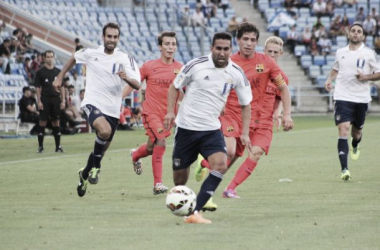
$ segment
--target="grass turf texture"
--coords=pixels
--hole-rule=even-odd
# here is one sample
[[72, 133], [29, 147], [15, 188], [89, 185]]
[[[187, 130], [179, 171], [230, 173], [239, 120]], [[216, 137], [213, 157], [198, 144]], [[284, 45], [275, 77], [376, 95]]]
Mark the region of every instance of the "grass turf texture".
[[[218, 203], [218, 212], [205, 213], [205, 217], [213, 221], [213, 225], [185, 225], [182, 218], [172, 215], [165, 205], [165, 196], [152, 196], [153, 181], [150, 157], [143, 159], [144, 171], [140, 177], [134, 173], [128, 150], [148, 140], [143, 131], [118, 131], [110, 148], [103, 160], [99, 183], [95, 185], [89, 185], [86, 195], [82, 198], [77, 197], [78, 170], [83, 167], [94, 142], [95, 134], [84, 134], [62, 137], [62, 144], [66, 153], [54, 153], [54, 141], [52, 137], [45, 138], [45, 153], [37, 154], [37, 138], [0, 140], [0, 249], [8, 250], [19, 249], [37, 250], [98, 249], [313, 249], [380, 249], [379, 185], [380, 175], [379, 166], [380, 162], [378, 141], [380, 121], [379, 117], [368, 117], [365, 125], [360, 158], [355, 162], [349, 159], [349, 166], [353, 180], [346, 183], [340, 180], [340, 167], [336, 149], [338, 133], [331, 117], [295, 117], [295, 130], [287, 133], [275, 132], [269, 156], [262, 158], [250, 178], [236, 190], [242, 199], [222, 199], [221, 194], [242, 161], [238, 161], [225, 176], [214, 197], [214, 202]], [[169, 188], [173, 187], [171, 165], [172, 137], [169, 137], [164, 158], [164, 182]], [[193, 168], [187, 185], [197, 193], [201, 185], [193, 180]], [[289, 178], [293, 182], [278, 182], [284, 178]]]

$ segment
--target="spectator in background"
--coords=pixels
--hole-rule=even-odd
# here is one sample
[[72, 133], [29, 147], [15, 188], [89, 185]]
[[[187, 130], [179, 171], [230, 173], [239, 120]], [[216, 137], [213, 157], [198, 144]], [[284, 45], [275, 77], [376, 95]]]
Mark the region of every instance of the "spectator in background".
[[322, 35], [318, 42], [318, 46], [320, 47], [321, 54], [324, 56], [329, 55], [331, 51], [331, 48], [332, 44], [331, 40], [327, 38], [325, 34], [323, 35]]
[[334, 13], [334, 8], [335, 8], [333, 0], [328, 0], [326, 4], [326, 15], [327, 15], [331, 17], [333, 17]]
[[338, 36], [340, 35], [344, 35], [344, 31], [343, 33], [342, 28], [341, 16], [339, 14], [332, 22], [330, 26], [330, 30], [329, 32], [330, 36], [334, 39]]
[[204, 15], [207, 17], [208, 21], [211, 17], [215, 17], [216, 15], [217, 9], [214, 3], [213, 3], [209, 0], [207, 0], [205, 5], [204, 6]]
[[365, 14], [364, 13], [364, 9], [365, 8], [361, 7], [360, 6], [359, 11], [356, 16], [355, 18], [355, 22], [357, 22], [361, 24], [363, 23], [366, 18]]
[[298, 42], [299, 38], [299, 37], [298, 33], [296, 29], [296, 25], [292, 26], [290, 31], [288, 32], [287, 37], [287, 43], [289, 47], [291, 53], [294, 53], [294, 49]]
[[344, 35], [348, 35], [349, 31], [350, 24], [348, 18], [346, 14], [345, 14], [342, 19], [341, 26], [341, 30]]
[[344, 0], [334, 0], [333, 2], [336, 8], [342, 8], [343, 7], [345, 3]]
[[319, 47], [318, 47], [316, 38], [312, 38], [310, 43], [309, 50], [310, 55], [314, 56], [319, 55]]
[[305, 26], [305, 27], [302, 33], [302, 37], [301, 39], [302, 43], [306, 46], [309, 46], [310, 42], [311, 42], [312, 34], [310, 30], [310, 27], [309, 26]]
[[28, 31], [25, 27], [21, 29], [22, 33], [22, 35], [20, 39], [21, 46], [25, 52], [26, 53], [33, 53], [34, 49], [31, 43], [32, 39], [33, 39], [33, 35], [31, 33], [30, 35]]
[[193, 26], [201, 26], [205, 25], [205, 22], [203, 13], [200, 8], [196, 8], [196, 10], [193, 14], [192, 16]]
[[322, 16], [326, 14], [326, 6], [327, 6], [325, 1], [323, 0], [316, 0], [318, 1], [314, 2], [312, 9], [315, 15], [319, 17]]
[[32, 82], [33, 84], [33, 78], [34, 80], [33, 76], [32, 71], [30, 64], [31, 60], [29, 57], [26, 57], [24, 60], [23, 67], [26, 73], [27, 79], [29, 86]]
[[190, 15], [189, 6], [185, 6], [183, 11], [180, 14], [180, 19], [179, 23], [181, 27], [183, 27], [190, 26], [191, 22], [189, 17]]
[[376, 33], [376, 22], [374, 18], [369, 14], [368, 14], [366, 19], [363, 22], [363, 28], [366, 33], [367, 36], [374, 36]]
[[14, 35], [11, 39], [11, 43], [10, 48], [11, 54], [10, 63], [22, 63], [23, 61], [23, 53], [20, 46], [20, 43], [17, 37], [15, 36]]
[[11, 52], [10, 47], [11, 43], [10, 39], [6, 38], [5, 38], [0, 46], [0, 61], [2, 68], [3, 73], [6, 74], [10, 74], [10, 70], [9, 61], [11, 56]]
[[232, 36], [234, 38], [236, 37], [237, 27], [239, 26], [239, 22], [236, 20], [236, 16], [232, 16], [228, 24], [228, 31]]
[[5, 28], [6, 27], [5, 23], [1, 18], [0, 21], [0, 32], [2, 32]]

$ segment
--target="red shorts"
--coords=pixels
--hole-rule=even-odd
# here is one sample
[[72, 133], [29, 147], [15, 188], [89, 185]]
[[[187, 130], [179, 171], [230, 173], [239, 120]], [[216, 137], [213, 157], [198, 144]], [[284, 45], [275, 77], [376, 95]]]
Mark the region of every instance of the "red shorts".
[[236, 147], [235, 156], [242, 157], [244, 155], [245, 147], [246, 146], [242, 145], [240, 138], [236, 138]]
[[149, 137], [151, 142], [155, 142], [157, 138], [158, 139], [163, 139], [169, 137], [171, 134], [170, 130], [165, 130], [164, 126], [163, 121], [159, 116], [152, 114], [148, 114], [150, 115], [142, 115], [143, 124], [145, 128], [146, 132], [146, 135], [150, 136]]
[[268, 155], [270, 146], [271, 144], [273, 134], [272, 129], [268, 128], [252, 128], [251, 126], [250, 130], [249, 135], [252, 147], [253, 146], [258, 146], [262, 148], [265, 152], [267, 156]]
[[225, 137], [231, 137], [240, 138], [242, 131], [242, 123], [241, 119], [236, 119], [232, 116], [220, 116], [220, 119], [222, 128], [222, 132]]

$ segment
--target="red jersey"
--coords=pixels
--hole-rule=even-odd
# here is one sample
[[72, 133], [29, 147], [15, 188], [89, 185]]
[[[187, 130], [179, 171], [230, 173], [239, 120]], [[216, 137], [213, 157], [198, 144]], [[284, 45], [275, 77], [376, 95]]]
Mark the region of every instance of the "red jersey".
[[151, 60], [144, 63], [140, 69], [141, 81], [146, 80], [145, 100], [143, 104], [143, 114], [149, 115], [150, 114], [155, 114], [164, 119], [167, 111], [167, 97], [168, 89], [183, 65], [175, 60], [172, 64], [166, 64], [161, 61], [161, 58], [156, 60]]
[[[251, 103], [251, 118], [250, 127], [258, 127], [256, 126], [261, 120], [261, 114], [264, 107], [262, 107], [269, 80], [273, 82], [275, 86], [278, 86], [285, 83], [283, 78], [281, 74], [281, 70], [274, 60], [270, 57], [264, 54], [256, 52], [253, 58], [247, 59], [240, 56], [240, 51], [231, 56], [231, 60], [240, 66], [244, 71], [250, 83], [253, 96], [253, 99]], [[229, 98], [227, 101], [226, 109], [225, 113], [237, 112], [239, 108], [239, 113], [241, 109], [239, 104], [235, 98], [234, 93], [230, 93]], [[274, 107], [271, 107], [272, 112]]]

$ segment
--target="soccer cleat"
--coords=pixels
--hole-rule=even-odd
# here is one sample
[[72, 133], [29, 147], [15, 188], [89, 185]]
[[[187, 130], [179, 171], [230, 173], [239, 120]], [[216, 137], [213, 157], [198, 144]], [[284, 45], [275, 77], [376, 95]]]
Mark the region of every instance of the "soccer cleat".
[[87, 187], [88, 181], [83, 179], [82, 174], [82, 172], [84, 168], [83, 168], [79, 170], [79, 183], [77, 187], [77, 192], [79, 197], [83, 197], [85, 195]]
[[90, 172], [89, 174], [88, 181], [91, 184], [97, 184], [99, 180], [99, 176], [100, 170], [101, 169], [93, 167]]
[[203, 157], [200, 153], [198, 156], [198, 158], [197, 165], [194, 171], [194, 175], [197, 182], [198, 182], [204, 179], [207, 174], [208, 170], [207, 168], [202, 167], [201, 163], [204, 158]]
[[240, 198], [240, 196], [237, 196], [236, 191], [232, 189], [226, 189], [223, 193], [223, 198]]
[[64, 152], [64, 151], [62, 147], [60, 146], [57, 148], [56, 148], [55, 152], [65, 153]]
[[[356, 148], [353, 148], [351, 145], [350, 150], [350, 155], [351, 159], [356, 161], [356, 159], [357, 161], [360, 155], [360, 149], [358, 145]], [[352, 142], [352, 137], [351, 139], [351, 144]]]
[[134, 169], [134, 170], [137, 175], [141, 175], [142, 171], [142, 163], [141, 159], [137, 160], [138, 161], [133, 161], [133, 159], [132, 155], [134, 151], [135, 153], [136, 149], [131, 149], [130, 154], [131, 156]]
[[193, 212], [195, 213], [188, 216], [184, 217], [184, 222], [188, 224], [211, 224], [212, 222], [213, 221], [203, 218], [203, 216], [196, 211], [197, 212]]
[[347, 181], [351, 180], [351, 176], [350, 173], [348, 169], [346, 169], [342, 171], [341, 178], [343, 181]]
[[207, 211], [213, 212], [217, 210], [217, 204], [213, 203], [212, 197], [210, 197], [210, 198], [207, 202], [203, 207], [201, 210], [204, 212]]
[[157, 183], [153, 189], [153, 195], [157, 195], [165, 193], [167, 193], [168, 189], [169, 188], [165, 186], [161, 183]]
[[37, 151], [37, 153], [42, 153], [44, 149], [43, 147], [39, 147]]

